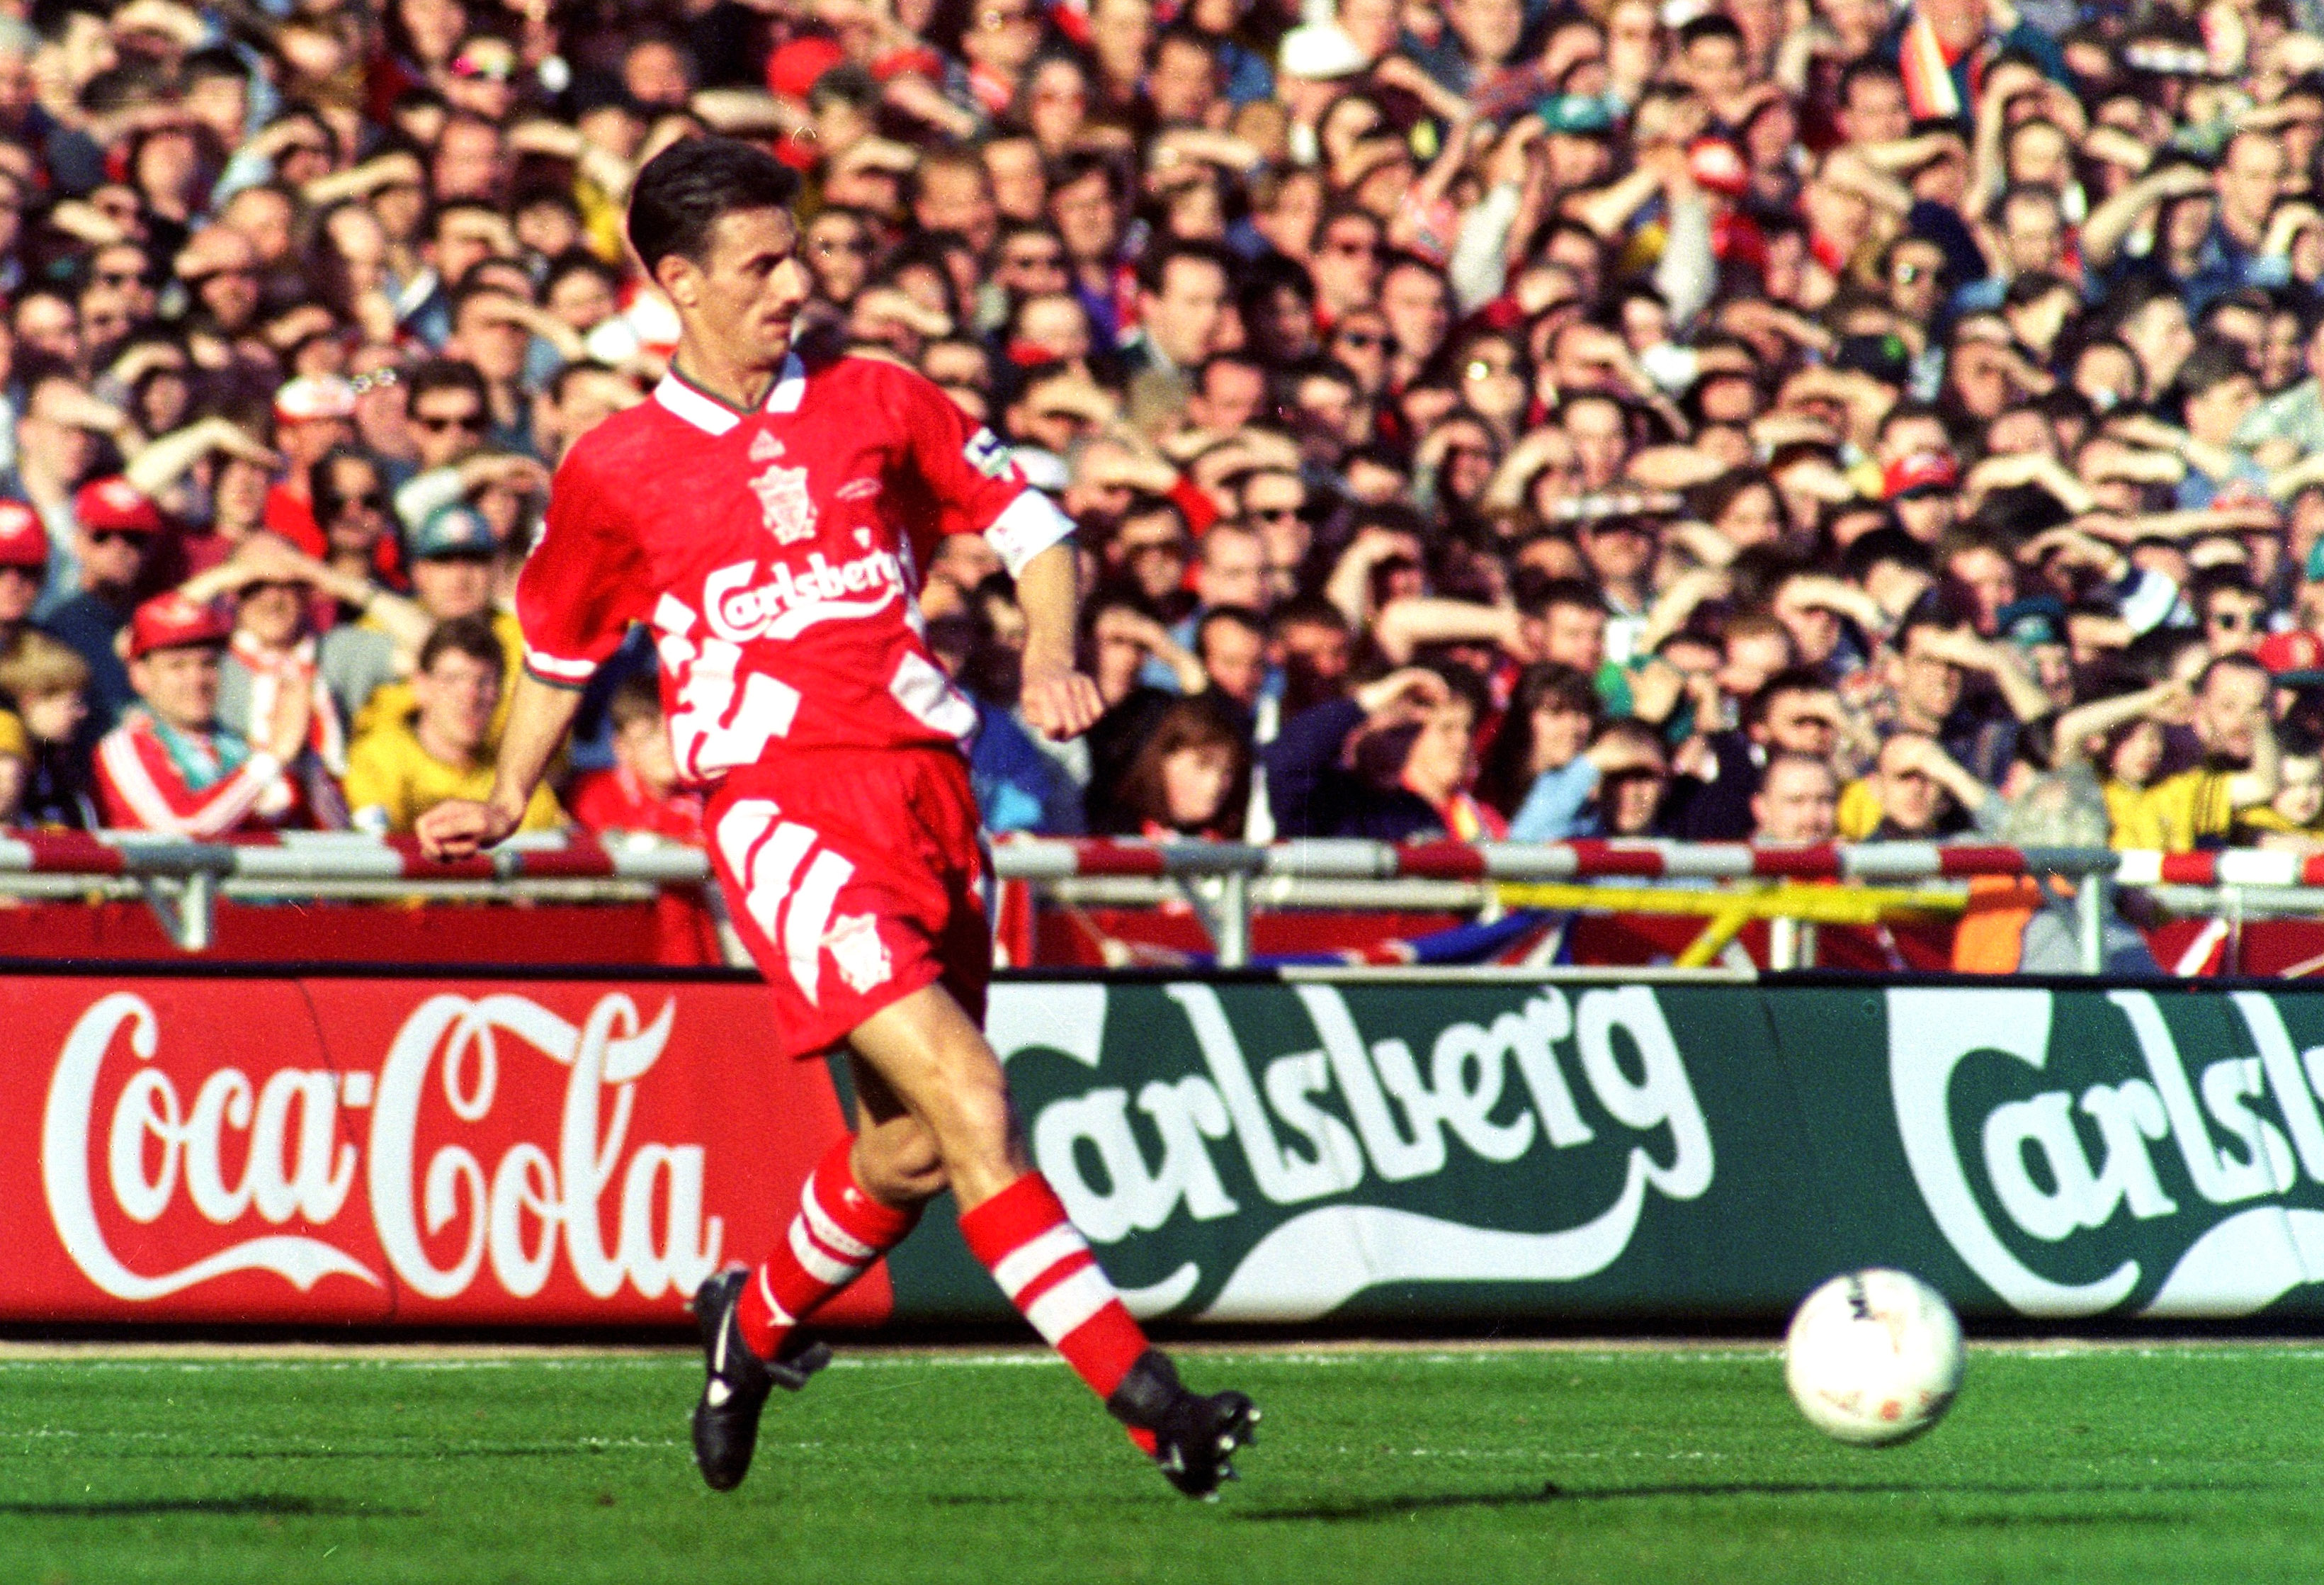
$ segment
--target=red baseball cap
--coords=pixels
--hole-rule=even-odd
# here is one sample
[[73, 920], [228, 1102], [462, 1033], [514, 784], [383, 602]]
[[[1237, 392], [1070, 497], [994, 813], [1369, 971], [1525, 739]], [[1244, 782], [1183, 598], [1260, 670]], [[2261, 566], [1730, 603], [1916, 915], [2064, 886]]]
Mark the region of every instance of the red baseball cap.
[[233, 632], [233, 619], [218, 604], [195, 602], [175, 589], [146, 600], [134, 611], [128, 627], [127, 658], [135, 659], [159, 649], [226, 644]]
[[847, 59], [844, 51], [834, 41], [817, 35], [792, 40], [775, 50], [769, 59], [765, 72], [768, 89], [778, 97], [805, 101], [821, 74]]
[[1952, 490], [1959, 483], [1959, 471], [1952, 459], [1941, 452], [1925, 451], [1914, 453], [1887, 466], [1883, 474], [1883, 495], [1892, 500], [1918, 490]]
[[85, 484], [71, 498], [75, 519], [84, 532], [93, 533], [114, 532], [152, 534], [163, 532], [167, 524], [153, 502], [122, 476], [111, 476]]
[[19, 500], [0, 500], [0, 566], [44, 570], [50, 559], [50, 547], [45, 527], [34, 509]]
[[2294, 630], [2270, 635], [2261, 641], [2253, 653], [2272, 674], [2324, 669], [2324, 638], [2306, 630]]
[[1688, 149], [1688, 168], [1696, 184], [1723, 196], [1738, 197], [1749, 190], [1749, 171], [1735, 144], [1718, 138], [1697, 139]]

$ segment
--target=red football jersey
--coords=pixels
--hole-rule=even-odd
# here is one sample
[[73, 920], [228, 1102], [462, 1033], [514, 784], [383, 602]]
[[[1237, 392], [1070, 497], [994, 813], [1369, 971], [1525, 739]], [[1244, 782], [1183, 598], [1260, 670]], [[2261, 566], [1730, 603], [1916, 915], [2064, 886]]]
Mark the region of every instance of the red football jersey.
[[555, 475], [543, 534], [519, 578], [515, 604], [532, 672], [567, 687], [586, 681], [637, 619], [655, 627], [666, 714], [679, 773], [698, 783], [800, 749], [960, 744], [973, 728], [974, 711], [926, 648], [917, 570], [945, 534], [981, 533], [1012, 571], [1074, 531], [1071, 521], [1018, 472], [1008, 449], [918, 374], [882, 360], [845, 357], [807, 363], [794, 352], [757, 411], [742, 412], [669, 375], [648, 402], [604, 422], [574, 447]]

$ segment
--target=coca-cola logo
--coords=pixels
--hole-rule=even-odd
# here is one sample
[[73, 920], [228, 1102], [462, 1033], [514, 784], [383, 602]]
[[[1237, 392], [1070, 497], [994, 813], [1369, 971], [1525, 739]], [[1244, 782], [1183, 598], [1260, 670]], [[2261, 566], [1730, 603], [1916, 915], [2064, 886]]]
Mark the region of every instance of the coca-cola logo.
[[[718, 1265], [724, 1226], [703, 1210], [705, 1153], [701, 1145], [631, 1141], [640, 1085], [667, 1048], [678, 1005], [673, 997], [648, 1022], [627, 993], [604, 995], [577, 1024], [521, 995], [431, 995], [404, 1018], [377, 1070], [279, 1067], [261, 1078], [231, 1061], [194, 1076], [180, 1053], [165, 1052], [162, 1024], [144, 996], [119, 990], [89, 1006], [65, 1039], [44, 1102], [41, 1171], [50, 1216], [67, 1255], [94, 1285], [119, 1300], [155, 1301], [235, 1272], [272, 1272], [304, 1293], [331, 1274], [384, 1287], [384, 1274], [331, 1237], [361, 1184], [374, 1238], [397, 1284], [427, 1300], [459, 1298], [484, 1271], [512, 1299], [539, 1294], [560, 1264], [590, 1298], [610, 1300], [626, 1284], [644, 1300], [689, 1292]], [[136, 1257], [136, 1228], [215, 1228], [216, 1249], [163, 1270]], [[553, 1139], [540, 1139], [552, 1108], [526, 1103], [515, 1065], [540, 1061], [565, 1069]]]

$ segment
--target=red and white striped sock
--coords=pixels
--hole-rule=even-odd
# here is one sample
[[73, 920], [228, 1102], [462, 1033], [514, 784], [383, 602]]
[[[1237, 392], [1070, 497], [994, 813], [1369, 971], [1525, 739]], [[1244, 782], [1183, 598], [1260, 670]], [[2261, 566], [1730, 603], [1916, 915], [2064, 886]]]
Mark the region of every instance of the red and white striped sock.
[[[1110, 1399], [1137, 1359], [1148, 1349], [1148, 1341], [1048, 1184], [1038, 1173], [1030, 1173], [958, 1219], [966, 1245], [1021, 1312], [1102, 1399]], [[1150, 1435], [1133, 1430], [1132, 1438], [1151, 1453]]]
[[753, 1274], [738, 1303], [737, 1326], [745, 1343], [763, 1358], [774, 1358], [789, 1330], [909, 1233], [918, 1219], [918, 1210], [899, 1210], [874, 1200], [856, 1182], [852, 1169], [853, 1135], [839, 1140], [808, 1176], [786, 1238]]

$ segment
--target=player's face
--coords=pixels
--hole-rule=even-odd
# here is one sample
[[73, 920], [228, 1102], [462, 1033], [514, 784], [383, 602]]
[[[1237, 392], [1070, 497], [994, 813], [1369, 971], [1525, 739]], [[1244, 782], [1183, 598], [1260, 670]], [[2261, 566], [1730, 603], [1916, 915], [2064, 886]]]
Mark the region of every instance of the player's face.
[[810, 293], [809, 277], [797, 254], [798, 232], [789, 213], [778, 208], [728, 211], [714, 224], [704, 262], [679, 260], [666, 284], [690, 333], [749, 366], [771, 371], [789, 352], [794, 319]]

